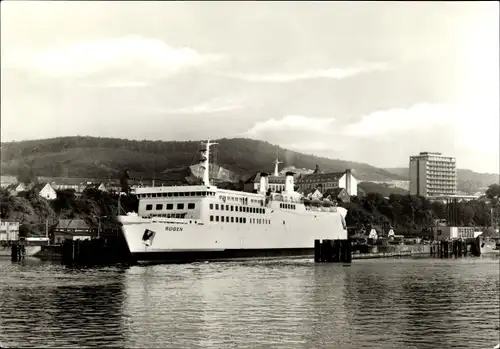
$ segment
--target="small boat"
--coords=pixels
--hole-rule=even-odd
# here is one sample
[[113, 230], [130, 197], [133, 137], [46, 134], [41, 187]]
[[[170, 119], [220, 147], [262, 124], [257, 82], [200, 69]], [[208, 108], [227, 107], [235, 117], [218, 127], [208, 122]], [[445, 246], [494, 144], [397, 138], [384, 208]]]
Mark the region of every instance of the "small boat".
[[488, 238], [484, 238], [480, 237], [480, 245], [481, 255], [488, 254], [496, 254], [500, 253], [500, 251], [498, 248], [497, 242], [494, 240]]
[[500, 343], [496, 345], [493, 349], [500, 349]]

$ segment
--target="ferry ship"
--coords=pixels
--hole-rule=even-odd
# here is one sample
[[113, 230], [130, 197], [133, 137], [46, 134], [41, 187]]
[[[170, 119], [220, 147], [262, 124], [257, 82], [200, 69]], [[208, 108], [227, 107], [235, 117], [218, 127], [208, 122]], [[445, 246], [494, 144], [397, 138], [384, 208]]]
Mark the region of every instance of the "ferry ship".
[[138, 263], [172, 263], [251, 258], [295, 257], [314, 254], [314, 239], [347, 239], [347, 232], [345, 220], [347, 210], [327, 200], [306, 200], [303, 195], [295, 191], [293, 173], [287, 171], [284, 190], [279, 193], [268, 191], [268, 174], [261, 173], [259, 192], [254, 193], [220, 189], [209, 183], [209, 163], [211, 146], [218, 143], [202, 143], [200, 166], [203, 172], [202, 185], [147, 187], [139, 187], [134, 190], [139, 200], [138, 211], [117, 216], [122, 225], [122, 231], [133, 259]]

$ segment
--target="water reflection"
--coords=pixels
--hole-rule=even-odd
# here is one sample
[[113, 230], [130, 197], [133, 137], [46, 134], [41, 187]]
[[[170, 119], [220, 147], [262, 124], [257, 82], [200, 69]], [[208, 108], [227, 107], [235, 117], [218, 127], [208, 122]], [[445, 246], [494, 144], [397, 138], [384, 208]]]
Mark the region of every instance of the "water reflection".
[[310, 322], [312, 331], [307, 338], [308, 348], [313, 344], [318, 347], [332, 347], [339, 348], [346, 347], [350, 341], [350, 336], [347, 317], [350, 310], [346, 308], [344, 293], [348, 282], [347, 279], [350, 271], [345, 269], [351, 267], [347, 266], [328, 264], [319, 264], [313, 266], [313, 273], [314, 277], [311, 281], [312, 295], [311, 300], [306, 309], [307, 313], [307, 318]]
[[76, 271], [48, 264], [17, 264], [1, 261], [1, 272], [8, 277], [0, 287], [0, 325], [1, 341], [10, 347], [62, 347], [117, 346], [123, 342], [123, 330], [121, 326], [123, 295], [123, 281], [124, 273], [118, 270]]
[[199, 309], [202, 302], [199, 285], [201, 276], [198, 271], [200, 265], [190, 265], [186, 266], [165, 266], [135, 267], [129, 270], [126, 282], [126, 295], [124, 307], [124, 326], [128, 335], [126, 347], [159, 348], [169, 347], [173, 343], [190, 343], [190, 347], [197, 347], [197, 341], [203, 333], [202, 322], [202, 314]]
[[15, 346], [161, 348], [357, 348], [364, 346], [377, 349], [426, 348], [492, 348], [498, 341], [498, 314], [499, 270], [498, 259], [477, 258], [445, 261], [428, 259], [374, 260], [357, 261], [349, 266], [330, 264], [314, 264], [311, 260], [235, 263], [222, 263], [137, 267], [128, 269], [70, 270], [47, 264], [26, 265], [0, 261], [0, 274], [5, 276], [0, 285], [0, 341]]

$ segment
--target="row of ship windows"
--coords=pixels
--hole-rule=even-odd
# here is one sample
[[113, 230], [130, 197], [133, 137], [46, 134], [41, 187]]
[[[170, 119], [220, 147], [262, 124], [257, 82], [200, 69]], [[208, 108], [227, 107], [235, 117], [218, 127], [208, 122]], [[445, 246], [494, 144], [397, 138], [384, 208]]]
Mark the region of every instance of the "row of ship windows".
[[[212, 222], [216, 222], [237, 223], [243, 223], [243, 224], [247, 223], [247, 218], [245, 217], [239, 217], [219, 216], [215, 216], [211, 215], [210, 217], [210, 221]], [[268, 219], [267, 219], [248, 218], [248, 223], [251, 224], [269, 224], [272, 222]]]
[[[224, 201], [228, 201], [241, 202], [248, 202], [248, 198], [244, 197], [238, 197], [226, 196], [220, 195], [219, 198]], [[263, 200], [251, 199], [250, 198], [250, 202], [254, 204], [261, 204]]]
[[280, 203], [280, 208], [289, 209], [296, 209], [296, 205], [292, 204]]
[[213, 204], [211, 203], [209, 207], [212, 211], [214, 209], [216, 210], [220, 210], [241, 212], [254, 213], [262, 214], [266, 213], [264, 208], [251, 207], [241, 206], [237, 206], [220, 204]]
[[153, 214], [145, 215], [144, 218], [160, 217], [169, 218], [185, 218], [187, 214], [188, 213], [173, 213], [171, 214]]
[[164, 193], [154, 193], [142, 194], [138, 194], [136, 195], [140, 198], [149, 198], [154, 197], [152, 198], [161, 197], [188, 197], [199, 196], [197, 197], [206, 196], [215, 196], [215, 192], [166, 192]]
[[[166, 210], [173, 210], [174, 206], [174, 204], [166, 204]], [[187, 206], [188, 209], [195, 209], [195, 203], [188, 203]], [[156, 204], [155, 207], [156, 210], [163, 210], [163, 204]], [[184, 209], [184, 203], [178, 203], [177, 205], [177, 209], [180, 210]], [[149, 211], [153, 209], [153, 204], [147, 204], [146, 207], [146, 211]]]

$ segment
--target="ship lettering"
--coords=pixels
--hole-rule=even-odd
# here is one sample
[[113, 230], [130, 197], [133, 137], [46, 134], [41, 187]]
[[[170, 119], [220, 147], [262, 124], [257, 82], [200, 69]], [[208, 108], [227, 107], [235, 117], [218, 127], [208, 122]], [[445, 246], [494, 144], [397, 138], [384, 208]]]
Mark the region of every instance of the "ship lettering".
[[184, 229], [181, 227], [174, 227], [168, 226], [164, 229], [167, 231], [181, 231]]

